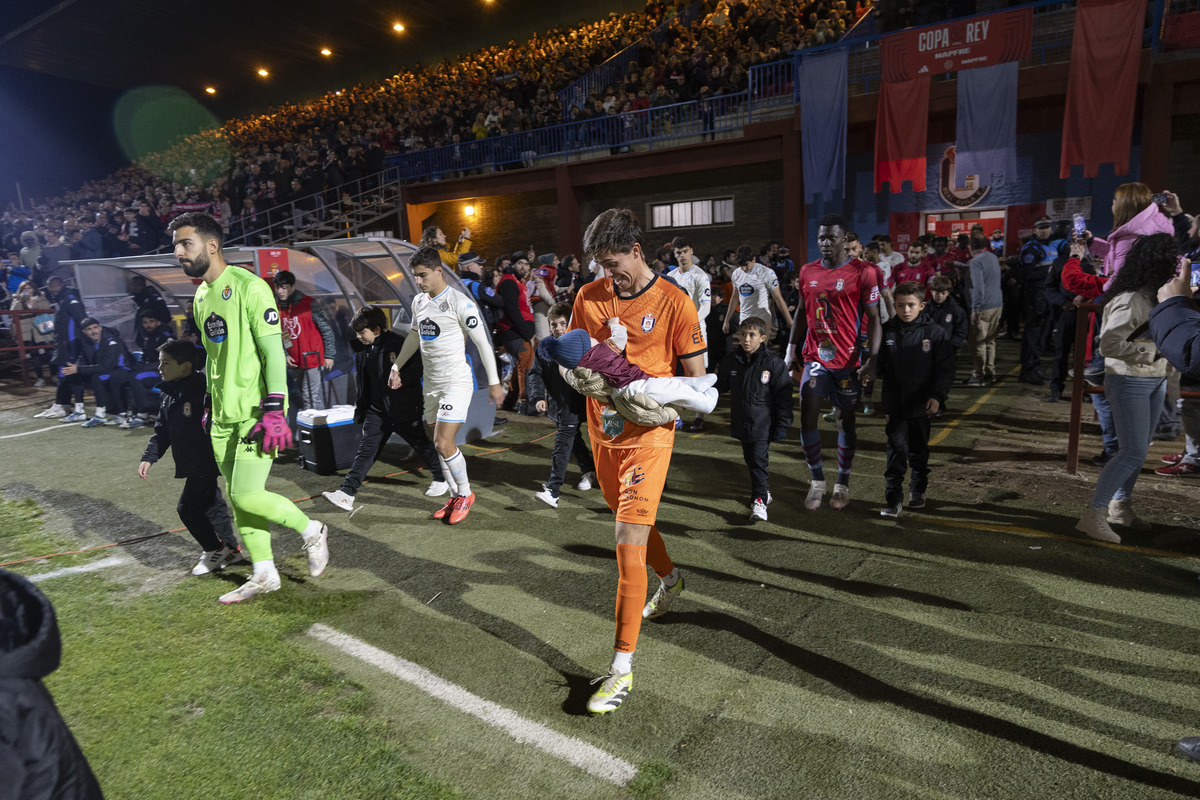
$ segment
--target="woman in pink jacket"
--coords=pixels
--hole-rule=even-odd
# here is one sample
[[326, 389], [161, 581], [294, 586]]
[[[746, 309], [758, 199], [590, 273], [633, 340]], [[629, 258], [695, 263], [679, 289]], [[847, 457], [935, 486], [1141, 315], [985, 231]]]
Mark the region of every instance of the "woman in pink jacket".
[[1063, 285], [1071, 291], [1091, 300], [1105, 291], [1119, 272], [1133, 243], [1140, 237], [1156, 233], [1175, 234], [1173, 218], [1182, 212], [1177, 196], [1169, 192], [1164, 193], [1168, 201], [1162, 204], [1155, 203], [1149, 186], [1139, 182], [1121, 184], [1115, 191], [1112, 207], [1114, 229], [1106, 239], [1091, 236], [1090, 232], [1085, 232], [1085, 238], [1090, 238], [1089, 251], [1104, 260], [1099, 275], [1088, 275], [1076, 264], [1069, 274], [1066, 267], [1063, 271]]

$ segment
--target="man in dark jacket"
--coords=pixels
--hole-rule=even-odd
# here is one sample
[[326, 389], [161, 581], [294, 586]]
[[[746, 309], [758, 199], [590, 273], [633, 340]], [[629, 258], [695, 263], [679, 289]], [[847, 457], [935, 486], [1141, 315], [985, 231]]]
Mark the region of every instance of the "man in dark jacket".
[[[552, 457], [550, 478], [535, 496], [552, 507], [558, 507], [560, 489], [564, 481], [569, 456], [573, 455], [583, 474], [577, 486], [582, 492], [591, 489], [595, 478], [595, 463], [590, 447], [587, 443], [581, 421], [586, 419], [586, 399], [566, 383], [555, 361], [539, 342], [532, 367], [528, 372], [527, 381], [528, 400], [539, 413], [545, 413], [556, 422], [555, 444]], [[552, 338], [557, 338], [566, 333], [572, 311], [570, 303], [553, 304], [547, 315]]]
[[4, 796], [30, 800], [103, 800], [101, 789], [83, 754], [59, 712], [42, 680], [58, 668], [61, 657], [61, 641], [53, 605], [28, 579], [0, 568], [0, 771], [4, 784]]
[[[122, 428], [142, 427], [143, 423], [135, 417], [127, 416], [124, 395], [131, 381], [134, 359], [115, 329], [102, 327], [96, 319], [89, 317], [82, 322], [84, 342], [77, 362], [64, 366], [61, 373], [65, 376], [79, 375], [89, 381], [96, 398], [96, 406], [93, 417], [81, 423], [82, 427], [92, 428], [114, 423]], [[117, 412], [111, 421], [106, 414], [109, 410]]]
[[366, 306], [355, 313], [350, 325], [357, 335], [356, 374], [357, 396], [354, 419], [361, 427], [358, 451], [339, 491], [321, 493], [330, 502], [347, 511], [352, 510], [357, 491], [392, 434], [396, 433], [420, 456], [430, 470], [433, 480], [425, 494], [431, 497], [441, 496], [449, 490], [436, 450], [423, 425], [422, 363], [419, 355], [410, 358], [400, 370], [401, 388], [392, 390], [387, 383], [394, 359], [400, 352], [405, 338], [390, 329], [386, 316], [380, 307]]
[[896, 518], [901, 512], [903, 481], [906, 470], [911, 467], [911, 478], [908, 504], [909, 508], [924, 508], [928, 478], [930, 418], [938, 412], [945, 401], [954, 376], [953, 349], [941, 326], [924, 314], [924, 287], [913, 281], [897, 286], [894, 292], [896, 316], [885, 324], [879, 358], [880, 375], [883, 379], [882, 408], [887, 417], [886, 428], [887, 441], [885, 506], [881, 511], [882, 516]]
[[743, 455], [751, 475], [751, 521], [768, 519], [766, 506], [771, 502], [768, 475], [768, 442], [784, 440], [793, 420], [792, 379], [783, 361], [765, 345], [768, 335], [766, 323], [758, 317], [747, 317], [739, 327], [740, 347], [723, 357], [718, 369], [717, 392], [729, 391], [731, 395], [731, 435], [742, 443]]
[[479, 299], [485, 305], [498, 309], [501, 313], [497, 323], [495, 341], [505, 349], [515, 364], [516, 381], [512, 383], [508, 396], [503, 405], [504, 410], [516, 410], [520, 413], [528, 413], [526, 380], [528, 369], [532, 366], [533, 356], [532, 340], [535, 334], [534, 319], [525, 288], [523, 271], [527, 273], [528, 267], [526, 257], [518, 253], [514, 255], [516, 266], [499, 271], [491, 268], [484, 270], [482, 282], [484, 286], [493, 286], [495, 293], [492, 297], [481, 291]]
[[244, 558], [233, 530], [230, 514], [217, 482], [219, 472], [208, 433], [203, 422], [207, 404], [205, 375], [195, 371], [196, 351], [191, 342], [170, 340], [158, 349], [158, 368], [163, 380], [156, 387], [161, 394], [158, 418], [138, 468], [138, 475], [146, 480], [150, 467], [164, 456], [168, 449], [172, 450], [176, 468], [174, 477], [186, 479], [177, 506], [177, 514], [203, 550], [201, 559], [192, 570], [192, 575], [202, 575], [219, 570]]
[[[56, 276], [47, 281], [46, 296], [55, 309], [54, 330], [54, 348], [50, 366], [60, 369], [59, 380], [54, 405], [34, 416], [40, 418], [62, 418], [64, 422], [81, 422], [85, 420], [83, 397], [86, 381], [79, 376], [69, 377], [62, 376], [61, 368], [78, 360], [80, 349], [82, 345], [82, 322], [87, 316], [86, 309], [74, 290], [67, 287], [62, 278]], [[66, 408], [74, 400], [74, 411], [69, 413]]]

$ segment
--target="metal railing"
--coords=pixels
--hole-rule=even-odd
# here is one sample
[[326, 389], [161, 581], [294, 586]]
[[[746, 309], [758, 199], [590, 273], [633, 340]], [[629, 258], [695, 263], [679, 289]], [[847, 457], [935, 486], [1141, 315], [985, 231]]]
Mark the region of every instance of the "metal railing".
[[[561, 163], [609, 154], [649, 150], [658, 147], [692, 143], [709, 138], [738, 136], [745, 125], [788, 112], [799, 103], [797, 77], [801, 58], [839, 48], [849, 50], [849, 92], [853, 96], [878, 92], [880, 81], [880, 42], [894, 30], [812, 48], [785, 59], [750, 68], [747, 91], [653, 109], [624, 113], [392, 156], [388, 160], [396, 168], [402, 181], [413, 182]], [[1032, 53], [1021, 66], [1025, 67], [1069, 61], [1074, 24], [1076, 0], [1041, 0], [1024, 5], [1034, 10]], [[1155, 48], [1160, 45], [1162, 29], [1154, 24], [1168, 8], [1173, 15], [1188, 13], [1200, 0], [1149, 0], [1144, 47]], [[954, 73], [933, 76], [937, 81], [952, 78]]]
[[[53, 342], [42, 345], [34, 344], [27, 344], [21, 334], [20, 318], [26, 316], [31, 318], [41, 315], [55, 313], [53, 309], [0, 309], [0, 318], [7, 316], [11, 321], [7, 328], [11, 333], [16, 344], [9, 346], [0, 346], [0, 354], [16, 353], [24, 385], [29, 388], [33, 383], [30, 374], [30, 366], [28, 354], [41, 350], [53, 350]], [[47, 358], [46, 370], [50, 369]], [[4, 360], [0, 355], [0, 361]]]

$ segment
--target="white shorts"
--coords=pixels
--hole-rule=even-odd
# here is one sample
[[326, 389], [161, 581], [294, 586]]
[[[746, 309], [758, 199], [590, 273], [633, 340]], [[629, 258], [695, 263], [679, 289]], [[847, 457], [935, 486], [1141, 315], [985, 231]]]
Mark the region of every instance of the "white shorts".
[[465, 423], [473, 392], [472, 384], [454, 384], [443, 387], [425, 387], [424, 400], [424, 422], [433, 426], [434, 422]]

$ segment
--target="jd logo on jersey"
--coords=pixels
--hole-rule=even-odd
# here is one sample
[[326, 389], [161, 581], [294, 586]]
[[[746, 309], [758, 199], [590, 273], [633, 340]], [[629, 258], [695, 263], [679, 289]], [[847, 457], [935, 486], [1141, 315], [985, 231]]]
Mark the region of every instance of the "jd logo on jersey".
[[478, 319], [474, 316], [469, 316], [466, 321], [466, 327], [469, 329], [475, 329], [478, 325]]
[[424, 341], [431, 341], [436, 339], [440, 334], [440, 328], [435, 321], [428, 319], [422, 319], [419, 324], [419, 332], [420, 338]]
[[279, 315], [277, 309], [271, 308], [264, 311], [264, 320], [269, 325], [275, 325], [279, 324]]
[[222, 343], [228, 338], [228, 330], [226, 321], [221, 317], [213, 312], [204, 320], [204, 328], [205, 336], [211, 341], [215, 343]]

